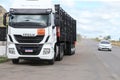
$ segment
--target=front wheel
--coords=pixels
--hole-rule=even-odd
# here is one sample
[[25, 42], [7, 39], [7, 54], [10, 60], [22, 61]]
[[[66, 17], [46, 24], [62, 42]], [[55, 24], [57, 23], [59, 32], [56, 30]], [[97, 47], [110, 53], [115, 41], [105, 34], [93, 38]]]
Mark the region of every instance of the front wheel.
[[102, 50], [98, 48], [98, 51], [100, 51]]
[[60, 46], [56, 46], [56, 51], [54, 51], [58, 54], [56, 58], [56, 61], [61, 61], [63, 59], [64, 53], [64, 48], [61, 44]]
[[19, 59], [12, 59], [12, 63], [14, 64], [18, 64], [19, 63]]
[[112, 51], [110, 48], [108, 51]]
[[51, 59], [53, 60], [49, 60], [48, 63], [49, 65], [53, 65], [55, 63], [55, 59]]

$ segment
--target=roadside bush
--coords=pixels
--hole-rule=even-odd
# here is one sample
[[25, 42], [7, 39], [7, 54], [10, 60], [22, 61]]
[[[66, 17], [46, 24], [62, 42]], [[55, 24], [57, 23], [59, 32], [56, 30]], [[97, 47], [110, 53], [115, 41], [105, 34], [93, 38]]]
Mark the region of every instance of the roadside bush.
[[6, 57], [0, 57], [0, 63], [2, 63], [8, 61], [8, 58]]

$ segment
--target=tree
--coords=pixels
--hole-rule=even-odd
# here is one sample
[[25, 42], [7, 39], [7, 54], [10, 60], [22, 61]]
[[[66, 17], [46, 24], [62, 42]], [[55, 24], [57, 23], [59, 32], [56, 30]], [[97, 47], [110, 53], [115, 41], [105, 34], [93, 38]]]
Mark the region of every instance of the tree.
[[109, 35], [105, 37], [104, 38], [104, 39], [109, 40], [111, 39], [111, 36]]

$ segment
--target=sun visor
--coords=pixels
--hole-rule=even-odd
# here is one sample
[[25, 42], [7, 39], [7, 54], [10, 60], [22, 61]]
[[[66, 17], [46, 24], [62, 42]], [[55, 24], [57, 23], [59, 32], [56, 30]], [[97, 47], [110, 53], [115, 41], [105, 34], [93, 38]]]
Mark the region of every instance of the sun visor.
[[11, 14], [25, 14], [23, 15], [28, 14], [32, 14], [30, 15], [34, 14], [32, 15], [37, 14], [50, 14], [52, 11], [52, 9], [15, 9], [11, 8], [10, 11]]
[[24, 9], [32, 9], [30, 8], [35, 9], [41, 9], [54, 8], [54, 6], [52, 2], [52, 0], [14, 0], [13, 2], [13, 6], [12, 4], [11, 8]]

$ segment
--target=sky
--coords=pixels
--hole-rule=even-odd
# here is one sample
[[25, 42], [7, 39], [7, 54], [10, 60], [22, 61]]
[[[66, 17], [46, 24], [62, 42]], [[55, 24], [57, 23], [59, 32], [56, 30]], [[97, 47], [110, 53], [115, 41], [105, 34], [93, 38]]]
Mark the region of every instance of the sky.
[[[67, 12], [75, 19], [77, 20], [77, 33], [90, 38], [96, 38], [94, 37], [104, 36], [102, 37], [109, 35], [110, 35], [113, 40], [119, 40], [120, 36], [119, 33], [120, 35], [120, 1], [116, 1], [114, 0], [112, 1], [108, 0], [110, 1], [102, 0], [52, 0], [52, 2], [57, 4], [61, 4], [62, 8]], [[0, 0], [0, 4], [6, 8], [8, 11], [9, 9], [9, 8], [14, 0]]]

